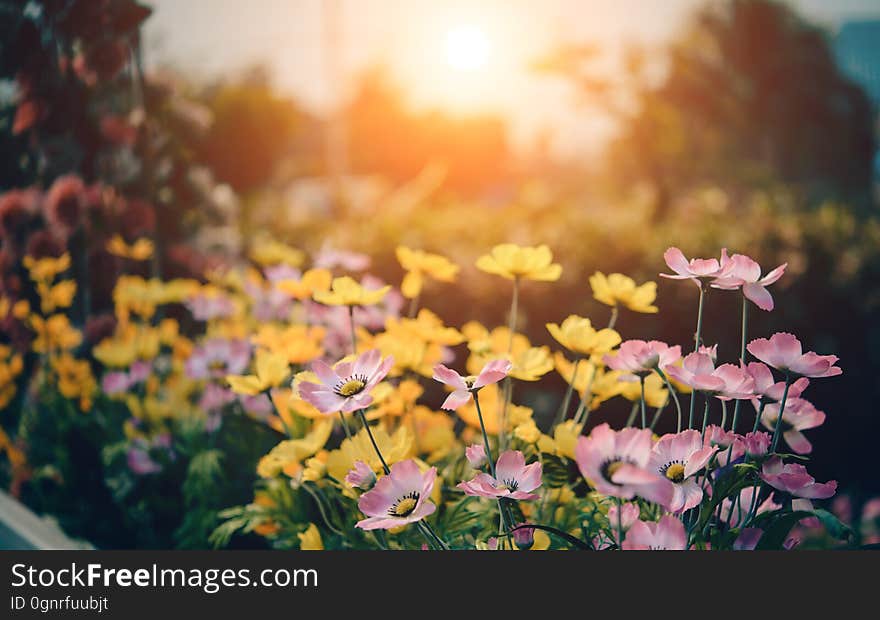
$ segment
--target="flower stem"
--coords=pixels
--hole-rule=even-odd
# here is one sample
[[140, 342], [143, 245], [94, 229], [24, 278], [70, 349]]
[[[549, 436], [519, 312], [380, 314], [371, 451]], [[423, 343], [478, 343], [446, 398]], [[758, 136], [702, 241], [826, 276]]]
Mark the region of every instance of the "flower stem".
[[629, 416], [626, 422], [625, 427], [630, 427], [634, 424], [639, 408], [639, 402], [633, 402]]
[[618, 549], [622, 550], [623, 537], [622, 520], [622, 503], [620, 498], [616, 496], [617, 509], [617, 531], [618, 535], [617, 540]]
[[347, 439], [351, 440], [351, 436], [350, 431], [344, 417], [344, 413], [340, 410], [339, 414], [342, 426], [346, 435]]
[[519, 277], [515, 276], [513, 282], [513, 288], [508, 327], [509, 327], [509, 334], [508, 353], [512, 353], [512, 348], [515, 330], [517, 322], [519, 287]]
[[[695, 343], [694, 350], [695, 352], [699, 350], [702, 330], [703, 312], [704, 306], [705, 286], [701, 284], [700, 287], [700, 293], [698, 307], [697, 323], [694, 341]], [[695, 406], [695, 394], [693, 390], [691, 393], [689, 408], [689, 420], [688, 427], [689, 429], [693, 428], [693, 421]]]
[[705, 401], [703, 417], [702, 428], [702, 436], [705, 437], [705, 431], [707, 426], [710, 404], [710, 398], [707, 393], [705, 396]]
[[555, 426], [563, 422], [567, 416], [579, 367], [581, 359], [579, 354], [575, 359], [571, 379], [566, 390], [564, 398], [557, 413], [553, 426]]
[[415, 295], [410, 301], [408, 312], [408, 318], [415, 318], [420, 299], [420, 295]]
[[779, 410], [774, 429], [770, 452], [775, 453], [776, 452], [781, 434], [781, 429], [783, 425], [783, 417], [786, 403], [791, 382], [791, 378], [790, 373], [786, 372], [785, 375], [785, 385], [782, 399], [779, 404]]
[[645, 390], [645, 380], [644, 376], [640, 376], [640, 381], [641, 395], [640, 399], [641, 417], [641, 424], [643, 430], [647, 427], [646, 409]]
[[348, 307], [349, 311], [350, 329], [352, 348], [352, 353], [357, 356], [357, 341], [355, 325], [354, 310], [354, 306], [350, 305]]
[[487, 432], [485, 427], [478, 396], [478, 392], [474, 390], [473, 396], [483, 437], [485, 450], [488, 463], [489, 463], [491, 473], [494, 479], [496, 475], [495, 468], [494, 459], [492, 455]]
[[618, 306], [615, 304], [612, 308], [611, 314], [608, 325], [607, 329], [614, 329], [614, 327], [618, 318], [619, 313]]
[[[741, 367], [745, 367], [747, 337], [748, 319], [748, 301], [744, 295], [742, 301], [742, 314], [741, 337], [741, 342], [740, 359]], [[731, 431], [736, 432], [740, 412], [742, 405], [742, 400], [737, 399], [735, 404]]]
[[357, 410], [357, 412], [373, 446], [376, 453], [382, 465], [383, 470], [386, 475], [390, 474], [390, 469], [383, 457], [371, 431], [370, 427], [364, 413], [364, 409]]
[[753, 427], [752, 432], [757, 432], [763, 413], [765, 407], [768, 402], [762, 398], [760, 401], [759, 409], [758, 409]]
[[721, 400], [722, 410], [721, 430], [724, 431], [726, 426], [727, 414], [727, 408], [725, 400]]
[[681, 433], [682, 419], [682, 412], [679, 399], [675, 390], [663, 371], [659, 367], [654, 369], [664, 382], [670, 395], [672, 398], [677, 410], [677, 433]]
[[421, 530], [442, 549], [447, 551], [450, 550], [449, 546], [441, 539], [429, 524], [425, 521], [419, 521], [418, 524]]

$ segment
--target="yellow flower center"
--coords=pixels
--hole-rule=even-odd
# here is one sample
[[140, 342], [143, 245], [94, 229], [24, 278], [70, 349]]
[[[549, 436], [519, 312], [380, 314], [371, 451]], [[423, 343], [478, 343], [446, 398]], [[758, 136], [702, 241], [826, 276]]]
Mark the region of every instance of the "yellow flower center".
[[618, 471], [623, 464], [623, 461], [616, 461], [609, 464], [606, 469], [606, 473], [608, 478], [612, 478], [614, 474]]
[[403, 517], [408, 516], [416, 507], [418, 500], [418, 494], [413, 494], [412, 496], [408, 496], [401, 499], [393, 506], [389, 512], [392, 516]]
[[477, 376], [471, 375], [464, 377], [464, 381], [466, 385], [469, 389], [472, 388], [477, 379]]
[[619, 486], [621, 485], [613, 481], [613, 477], [618, 470], [624, 465], [629, 463], [628, 459], [614, 458], [607, 461], [601, 466], [601, 472], [606, 481]]
[[671, 463], [666, 469], [664, 473], [666, 478], [674, 482], [679, 483], [684, 480], [685, 468], [683, 464], [679, 463]]
[[340, 396], [349, 397], [357, 394], [363, 390], [366, 384], [366, 382], [360, 379], [352, 378], [337, 387], [336, 391]]

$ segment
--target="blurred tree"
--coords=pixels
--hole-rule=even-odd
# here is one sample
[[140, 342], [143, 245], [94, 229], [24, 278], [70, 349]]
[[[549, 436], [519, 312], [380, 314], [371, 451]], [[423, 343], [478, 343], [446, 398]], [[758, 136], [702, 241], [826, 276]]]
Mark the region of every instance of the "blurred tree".
[[270, 179], [278, 162], [292, 149], [294, 139], [304, 120], [304, 114], [293, 100], [281, 97], [273, 90], [264, 70], [258, 68], [251, 71], [238, 83], [225, 83], [210, 90], [205, 97], [205, 102], [213, 113], [213, 125], [198, 147], [199, 159], [210, 166], [220, 180], [227, 182], [240, 192], [253, 190]]
[[[622, 118], [620, 135], [610, 147], [608, 165], [622, 185], [648, 180], [657, 191], [658, 216], [669, 206], [673, 194], [705, 182], [720, 183], [733, 188], [778, 181], [789, 182], [807, 191], [815, 205], [824, 198], [844, 198], [861, 207], [870, 203], [872, 157], [875, 143], [870, 103], [860, 88], [845, 78], [836, 66], [825, 33], [797, 16], [787, 5], [769, 0], [729, 0], [702, 8], [667, 51], [662, 79], [647, 70], [644, 55], [631, 54], [622, 82], [611, 85], [597, 78], [589, 63], [595, 55], [591, 48], [564, 49], [543, 62], [539, 68], [575, 78], [582, 92], [611, 109]], [[622, 83], [629, 96], [621, 97]]]

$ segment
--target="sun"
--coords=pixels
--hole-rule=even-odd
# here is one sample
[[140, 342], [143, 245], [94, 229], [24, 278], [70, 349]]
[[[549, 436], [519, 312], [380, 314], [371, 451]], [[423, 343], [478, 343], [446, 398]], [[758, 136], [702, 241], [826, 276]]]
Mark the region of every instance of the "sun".
[[462, 71], [475, 71], [483, 68], [487, 65], [491, 49], [490, 41], [483, 30], [473, 25], [461, 25], [450, 30], [446, 37], [446, 58], [448, 63], [452, 68]]

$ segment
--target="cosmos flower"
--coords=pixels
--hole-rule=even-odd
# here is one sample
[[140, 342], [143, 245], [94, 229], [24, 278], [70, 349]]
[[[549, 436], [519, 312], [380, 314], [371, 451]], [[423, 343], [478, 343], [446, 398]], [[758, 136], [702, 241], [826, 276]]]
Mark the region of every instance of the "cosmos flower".
[[526, 466], [523, 452], [507, 450], [499, 456], [495, 469], [495, 476], [485, 473], [478, 473], [472, 481], [462, 482], [456, 486], [464, 491], [466, 495], [490, 498], [506, 498], [516, 500], [534, 500], [540, 496], [532, 492], [542, 485], [542, 465], [539, 461]]
[[433, 513], [437, 508], [429, 499], [434, 486], [437, 469], [433, 467], [422, 473], [414, 460], [410, 459], [393, 464], [389, 474], [379, 479], [371, 490], [360, 496], [357, 507], [368, 517], [356, 523], [356, 527], [366, 530], [383, 529], [391, 529], [419, 521]]
[[366, 408], [374, 401], [370, 393], [377, 384], [384, 379], [394, 362], [393, 357], [389, 356], [383, 359], [379, 349], [372, 349], [358, 356], [354, 361], [338, 363], [333, 367], [319, 360], [313, 363], [312, 368], [321, 383], [301, 382], [298, 387], [301, 398], [312, 404], [323, 413], [350, 412]]

